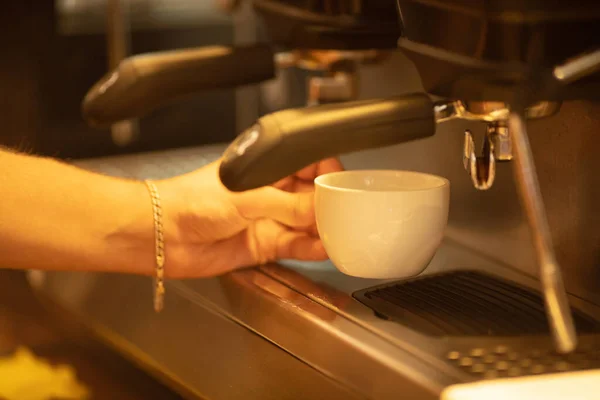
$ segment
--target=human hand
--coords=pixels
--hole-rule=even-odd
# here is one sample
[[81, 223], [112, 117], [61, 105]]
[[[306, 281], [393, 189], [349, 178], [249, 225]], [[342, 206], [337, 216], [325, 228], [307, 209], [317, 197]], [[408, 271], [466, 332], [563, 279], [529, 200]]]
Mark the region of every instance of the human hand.
[[285, 259], [316, 261], [328, 258], [316, 231], [314, 211], [314, 178], [322, 174], [343, 170], [342, 164], [336, 159], [328, 159], [307, 167], [293, 175], [269, 186], [241, 193], [230, 192], [221, 183], [218, 174], [220, 160], [188, 174], [156, 182], [162, 201], [164, 220], [166, 261], [165, 272], [169, 278], [186, 278], [214, 276], [239, 268]]

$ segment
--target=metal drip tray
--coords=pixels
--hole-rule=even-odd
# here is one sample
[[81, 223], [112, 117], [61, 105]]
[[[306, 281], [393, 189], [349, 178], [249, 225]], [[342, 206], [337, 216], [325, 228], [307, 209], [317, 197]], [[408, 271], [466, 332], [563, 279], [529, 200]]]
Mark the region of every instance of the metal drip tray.
[[446, 363], [476, 379], [488, 379], [600, 368], [600, 322], [572, 307], [574, 320], [580, 335], [580, 345], [576, 352], [567, 355], [555, 353], [550, 335], [543, 298], [540, 292], [485, 273], [470, 271], [458, 271], [381, 285], [356, 292], [353, 297], [373, 310], [378, 317], [394, 322], [444, 343], [437, 356]]
[[[415, 330], [430, 336], [514, 336], [547, 334], [549, 329], [543, 297], [540, 292], [518, 285], [512, 282], [479, 272], [469, 271], [458, 271], [370, 288], [355, 293], [353, 297], [374, 310], [379, 317], [395, 321]], [[580, 333], [600, 333], [600, 323], [576, 309], [572, 309], [577, 329]]]

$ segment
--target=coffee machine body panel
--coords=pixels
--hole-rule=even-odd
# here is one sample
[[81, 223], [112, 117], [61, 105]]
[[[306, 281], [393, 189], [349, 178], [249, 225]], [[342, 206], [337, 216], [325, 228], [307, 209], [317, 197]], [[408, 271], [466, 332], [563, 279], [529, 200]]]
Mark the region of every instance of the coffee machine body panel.
[[299, 0], [253, 0], [253, 6], [257, 13], [262, 19], [271, 41], [278, 45], [294, 49], [318, 49], [341, 50], [379, 49], [394, 49], [401, 30], [395, 2], [388, 0], [361, 0], [321, 1]]
[[555, 84], [552, 74], [553, 68], [587, 52], [597, 50], [600, 39], [600, 26], [597, 22], [600, 15], [600, 3], [592, 0], [575, 2], [563, 1], [544, 2], [536, 1], [467, 1], [455, 0], [440, 2], [427, 2], [416, 0], [397, 0], [402, 21], [402, 34], [399, 45], [417, 66], [426, 91], [439, 96], [469, 100], [510, 101], [524, 85], [530, 86], [532, 101], [591, 98], [598, 99], [598, 77], [588, 79], [573, 85], [563, 86]]

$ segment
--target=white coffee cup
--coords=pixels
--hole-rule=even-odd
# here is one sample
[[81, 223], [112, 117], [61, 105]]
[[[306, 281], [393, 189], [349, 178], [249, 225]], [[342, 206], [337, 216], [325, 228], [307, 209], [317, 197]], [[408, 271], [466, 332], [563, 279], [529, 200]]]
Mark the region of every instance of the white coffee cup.
[[330, 260], [343, 273], [356, 277], [386, 279], [412, 277], [422, 272], [434, 256], [442, 240], [448, 219], [450, 184], [446, 178], [418, 172], [394, 170], [351, 170], [321, 175], [315, 179], [315, 210], [318, 231]]

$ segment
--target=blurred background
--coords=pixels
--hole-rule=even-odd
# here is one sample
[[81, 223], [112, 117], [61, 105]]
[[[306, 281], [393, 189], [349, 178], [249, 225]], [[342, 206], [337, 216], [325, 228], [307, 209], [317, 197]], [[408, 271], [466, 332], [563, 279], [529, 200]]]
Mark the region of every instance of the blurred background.
[[[158, 110], [140, 121], [134, 121], [131, 129], [98, 130], [88, 127], [81, 118], [80, 105], [87, 90], [106, 73], [112, 60], [110, 54], [130, 55], [148, 52], [216, 44], [230, 44], [240, 40], [236, 36], [252, 40], [252, 32], [244, 32], [244, 14], [240, 13], [233, 18], [222, 11], [217, 0], [59, 0], [3, 2], [0, 6], [0, 41], [3, 45], [0, 66], [0, 117], [2, 121], [0, 144], [40, 154], [67, 159], [85, 158], [230, 141], [236, 133], [236, 90], [220, 90], [198, 94], [187, 100]], [[117, 25], [112, 30], [118, 37], [111, 37], [110, 23]]]

